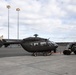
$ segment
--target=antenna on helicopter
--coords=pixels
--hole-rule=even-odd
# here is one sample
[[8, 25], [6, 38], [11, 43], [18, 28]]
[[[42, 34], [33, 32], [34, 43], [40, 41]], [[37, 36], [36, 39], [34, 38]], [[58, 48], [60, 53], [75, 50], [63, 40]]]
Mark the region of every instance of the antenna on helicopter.
[[49, 36], [48, 41], [50, 38]]

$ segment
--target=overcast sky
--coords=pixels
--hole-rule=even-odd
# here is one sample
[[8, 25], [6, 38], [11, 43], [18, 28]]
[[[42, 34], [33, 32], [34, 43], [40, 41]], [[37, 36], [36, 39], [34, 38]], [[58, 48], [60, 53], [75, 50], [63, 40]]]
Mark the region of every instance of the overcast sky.
[[0, 35], [3, 35], [5, 39], [8, 38], [8, 10], [6, 6], [9, 5], [12, 7], [9, 10], [9, 23], [10, 27], [9, 32], [10, 30], [9, 37], [11, 39], [17, 39], [17, 31], [18, 11], [17, 13], [16, 8], [20, 8], [19, 15], [19, 38], [22, 39], [27, 37], [32, 36], [36, 33], [37, 34], [41, 37], [48, 38], [50, 38], [50, 40], [55, 41], [76, 41], [76, 0], [0, 0]]

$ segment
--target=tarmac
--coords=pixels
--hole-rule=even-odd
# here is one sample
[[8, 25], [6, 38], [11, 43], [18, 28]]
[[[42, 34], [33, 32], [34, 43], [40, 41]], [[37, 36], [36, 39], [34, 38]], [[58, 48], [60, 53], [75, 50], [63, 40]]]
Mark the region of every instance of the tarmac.
[[54, 53], [50, 56], [44, 56], [41, 54], [37, 56], [36, 57], [31, 55], [31, 53], [27, 52], [21, 48], [0, 48], [0, 75], [76, 75], [76, 55], [73, 54], [69, 55], [63, 55], [62, 50], [66, 48], [61, 46], [58, 48], [58, 52], [56, 53]]

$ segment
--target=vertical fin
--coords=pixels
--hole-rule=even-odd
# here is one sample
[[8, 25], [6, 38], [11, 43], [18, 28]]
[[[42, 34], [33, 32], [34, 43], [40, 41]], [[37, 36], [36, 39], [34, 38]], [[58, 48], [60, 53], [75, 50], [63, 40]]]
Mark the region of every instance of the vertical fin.
[[0, 40], [2, 41], [3, 40], [3, 36], [4, 35], [0, 36]]

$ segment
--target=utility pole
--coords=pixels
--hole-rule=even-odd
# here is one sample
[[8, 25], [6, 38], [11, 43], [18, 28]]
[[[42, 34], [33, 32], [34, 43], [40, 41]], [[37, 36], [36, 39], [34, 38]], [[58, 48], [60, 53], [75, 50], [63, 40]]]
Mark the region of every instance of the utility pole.
[[9, 38], [9, 13], [10, 5], [7, 5], [8, 11], [8, 40]]
[[19, 39], [19, 14], [20, 8], [16, 8], [17, 13], [18, 11], [17, 22], [17, 39]]

